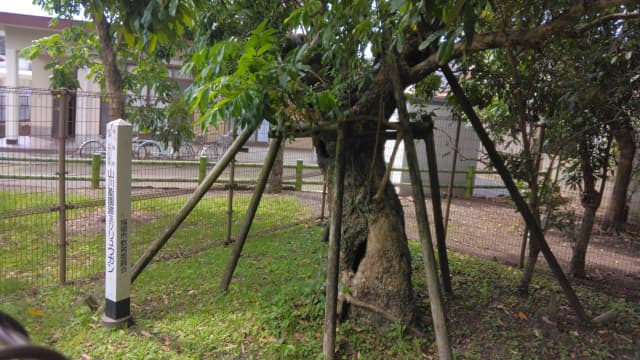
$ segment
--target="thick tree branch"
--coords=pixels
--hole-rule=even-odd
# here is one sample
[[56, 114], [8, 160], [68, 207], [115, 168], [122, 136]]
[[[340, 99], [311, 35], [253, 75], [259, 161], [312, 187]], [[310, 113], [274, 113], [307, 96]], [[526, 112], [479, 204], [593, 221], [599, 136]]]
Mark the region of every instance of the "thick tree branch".
[[[622, 6], [632, 7], [637, 5], [637, 1], [627, 0], [585, 0], [571, 6], [562, 14], [542, 25], [528, 29], [518, 29], [502, 31], [494, 31], [475, 35], [472, 44], [468, 45], [463, 42], [456, 44], [453, 50], [451, 58], [458, 58], [465, 54], [509, 46], [511, 47], [518, 46], [531, 48], [540, 46], [554, 35], [566, 31], [576, 31], [573, 27], [578, 24], [584, 15], [595, 12]], [[416, 79], [421, 79], [437, 70], [439, 66], [436, 54], [432, 54], [411, 68], [404, 78], [416, 83]]]
[[614, 20], [627, 20], [640, 19], [640, 13], [636, 12], [631, 13], [619, 13], [606, 15], [598, 18], [588, 23], [581, 25], [576, 28], [576, 33], [583, 33], [590, 29], [595, 27], [606, 22]]

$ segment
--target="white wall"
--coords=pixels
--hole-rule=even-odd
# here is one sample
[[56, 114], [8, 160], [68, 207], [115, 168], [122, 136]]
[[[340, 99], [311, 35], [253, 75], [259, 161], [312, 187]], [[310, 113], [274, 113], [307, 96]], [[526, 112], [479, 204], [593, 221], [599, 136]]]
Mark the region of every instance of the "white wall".
[[[447, 189], [450, 179], [453, 166], [453, 159], [456, 130], [456, 122], [447, 108], [443, 98], [435, 98], [424, 111], [431, 112], [434, 117], [434, 138], [439, 176], [439, 181], [443, 191]], [[476, 160], [479, 155], [480, 142], [474, 130], [463, 125], [461, 127], [459, 144], [458, 149], [459, 153], [456, 162], [456, 174], [454, 180], [454, 186], [465, 186], [465, 173], [470, 166], [476, 166]], [[420, 167], [424, 171], [428, 170], [425, 144], [423, 140], [416, 140], [416, 149]], [[399, 151], [397, 157], [403, 168], [409, 168], [403, 152]], [[410, 183], [410, 177], [408, 172], [403, 172], [401, 176], [401, 182]], [[430, 183], [428, 172], [424, 172], [422, 178], [423, 183], [426, 187]], [[401, 194], [410, 193], [411, 189], [405, 186], [401, 190]], [[454, 194], [459, 195], [463, 193], [464, 189], [454, 189]], [[409, 112], [417, 112], [418, 108], [410, 108]], [[391, 148], [394, 141], [389, 141]], [[398, 115], [394, 114], [391, 121]]]

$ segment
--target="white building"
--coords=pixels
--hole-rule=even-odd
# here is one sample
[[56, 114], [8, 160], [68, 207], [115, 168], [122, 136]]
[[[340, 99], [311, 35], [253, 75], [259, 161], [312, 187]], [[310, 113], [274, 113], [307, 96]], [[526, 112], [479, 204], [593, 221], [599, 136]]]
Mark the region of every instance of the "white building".
[[[411, 112], [423, 111], [432, 114], [434, 122], [434, 139], [436, 151], [436, 156], [441, 190], [446, 192], [451, 178], [451, 172], [454, 167], [453, 158], [456, 150], [455, 145], [456, 130], [457, 124], [447, 106], [445, 98], [436, 95], [424, 109], [418, 109], [412, 106], [407, 110]], [[456, 173], [453, 183], [455, 187], [453, 193], [456, 197], [463, 193], [466, 182], [465, 174], [470, 166], [475, 168], [479, 155], [480, 143], [478, 137], [472, 129], [463, 125], [460, 130], [460, 137], [457, 149], [458, 153], [455, 168]], [[420, 167], [422, 171], [422, 180], [425, 187], [430, 185], [427, 160], [425, 142], [421, 140], [416, 140], [416, 149]], [[394, 171], [391, 175], [391, 181], [396, 184], [402, 184], [399, 189], [402, 194], [411, 194], [409, 172]], [[404, 151], [404, 144], [400, 143], [393, 166], [395, 168], [409, 168]], [[385, 145], [385, 161], [389, 160], [396, 141], [387, 141]], [[391, 118], [391, 122], [397, 121], [397, 112]]]

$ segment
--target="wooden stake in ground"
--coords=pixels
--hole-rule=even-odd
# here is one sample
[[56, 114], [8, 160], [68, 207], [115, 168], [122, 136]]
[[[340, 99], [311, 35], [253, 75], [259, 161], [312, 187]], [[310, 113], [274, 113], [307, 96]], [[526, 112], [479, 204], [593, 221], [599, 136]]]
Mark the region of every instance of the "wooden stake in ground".
[[447, 203], [444, 218], [444, 223], [445, 239], [446, 237], [450, 214], [450, 208], [453, 195], [453, 190], [455, 179], [455, 174], [457, 170], [457, 159], [460, 136], [461, 124], [462, 121], [460, 117], [458, 117], [456, 127], [456, 134], [454, 144], [451, 174], [449, 182]]
[[415, 146], [413, 132], [410, 126], [404, 91], [399, 75], [398, 66], [394, 56], [388, 56], [392, 67], [391, 76], [398, 115], [404, 136], [405, 148], [409, 169], [417, 221], [418, 225], [427, 281], [432, 318], [439, 356], [441, 360], [453, 360], [453, 355], [447, 329], [445, 315], [435, 262], [433, 247], [428, 221], [422, 181]]
[[266, 186], [267, 181], [282, 141], [282, 136], [279, 130], [277, 136], [270, 144], [263, 168], [260, 175], [255, 189], [249, 204], [240, 233], [236, 239], [233, 251], [231, 257], [228, 262], [219, 288], [224, 291], [227, 290], [236, 267], [251, 226]]
[[438, 256], [441, 272], [441, 277], [444, 289], [447, 294], [452, 295], [453, 293], [451, 282], [448, 258], [446, 244], [446, 238], [442, 213], [441, 196], [435, 147], [433, 125], [426, 130], [425, 143], [428, 165], [434, 222], [437, 242]]
[[154, 240], [132, 269], [131, 282], [133, 283], [135, 280], [161, 249], [184, 220], [190, 213], [226, 168], [227, 166], [251, 135], [255, 129], [253, 128], [244, 130], [232, 144], [207, 176], [199, 185], [191, 196], [172, 220], [163, 230], [159, 236]]
[[581, 321], [587, 323], [590, 321], [571, 286], [568, 280], [557, 261], [544, 237], [542, 230], [517, 188], [502, 158], [496, 150], [494, 145], [486, 132], [472, 106], [468, 100], [451, 69], [445, 64], [441, 69], [458, 101], [468, 118], [486, 150], [492, 163], [496, 170], [500, 175], [514, 202], [517, 208], [531, 232], [532, 241], [537, 242], [552, 272], [558, 281], [572, 307]]
[[345, 125], [343, 123], [338, 129], [335, 153], [335, 160], [333, 172], [334, 182], [331, 197], [331, 208], [329, 246], [327, 273], [327, 280], [324, 325], [323, 348], [324, 359], [335, 359], [336, 322], [336, 318], [338, 291], [339, 257], [342, 228], [342, 210], [344, 190], [345, 166], [344, 156], [345, 136]]

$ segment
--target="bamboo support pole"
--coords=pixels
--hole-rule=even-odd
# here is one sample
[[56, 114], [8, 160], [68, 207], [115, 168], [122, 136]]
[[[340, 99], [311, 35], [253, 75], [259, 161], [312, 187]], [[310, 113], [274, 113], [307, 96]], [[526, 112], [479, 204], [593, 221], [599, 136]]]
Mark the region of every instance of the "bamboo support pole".
[[568, 280], [546, 241], [541, 228], [535, 219], [531, 211], [518, 190], [502, 158], [496, 150], [475, 111], [464, 93], [451, 69], [445, 64], [441, 69], [458, 101], [471, 123], [487, 152], [493, 165], [500, 175], [514, 202], [531, 232], [532, 240], [537, 242], [552, 272], [558, 281], [572, 307], [581, 321], [585, 323], [589, 323], [589, 318], [572, 288]]
[[405, 152], [408, 162], [415, 208], [425, 268], [433, 324], [439, 357], [442, 360], [453, 360], [453, 355], [446, 324], [445, 313], [438, 278], [433, 248], [433, 244], [429, 227], [423, 187], [414, 140], [413, 132], [410, 125], [404, 92], [399, 75], [398, 66], [394, 56], [388, 56], [392, 67], [392, 80], [396, 105], [398, 112], [398, 116], [404, 136]]
[[[225, 244], [229, 244], [232, 242], [231, 238], [233, 218], [233, 204], [235, 185], [235, 166], [236, 160], [234, 155], [231, 161], [230, 165], [229, 174], [229, 183], [228, 196], [227, 213], [226, 236]], [[237, 129], [234, 127], [232, 131], [232, 137], [234, 141], [237, 137]]]
[[251, 128], [243, 131], [222, 157], [203, 181], [199, 185], [191, 196], [168, 225], [164, 228], [160, 234], [151, 244], [133, 267], [131, 273], [131, 282], [133, 283], [139, 275], [166, 243], [172, 235], [191, 212], [221, 174], [227, 166], [251, 135], [255, 129]]
[[323, 346], [323, 351], [324, 359], [335, 359], [336, 326], [336, 319], [338, 292], [339, 259], [340, 245], [342, 229], [342, 212], [344, 189], [345, 167], [344, 151], [345, 141], [345, 125], [343, 123], [338, 129], [335, 153], [335, 161], [333, 175], [334, 180], [331, 198], [331, 206], [329, 246], [327, 273], [327, 280], [324, 323]]
[[451, 282], [450, 272], [447, 251], [445, 233], [442, 210], [440, 186], [439, 180], [433, 129], [433, 127], [429, 127], [426, 134], [425, 141], [426, 152], [428, 164], [430, 184], [435, 229], [437, 242], [438, 258], [440, 266], [442, 280], [444, 289], [447, 294], [452, 295], [453, 293]]
[[271, 143], [265, 161], [265, 165], [263, 167], [247, 210], [239, 235], [235, 242], [231, 257], [228, 262], [219, 288], [224, 291], [227, 290], [236, 267], [257, 210], [272, 168], [279, 149], [282, 142], [282, 136], [279, 131], [275, 140]]

